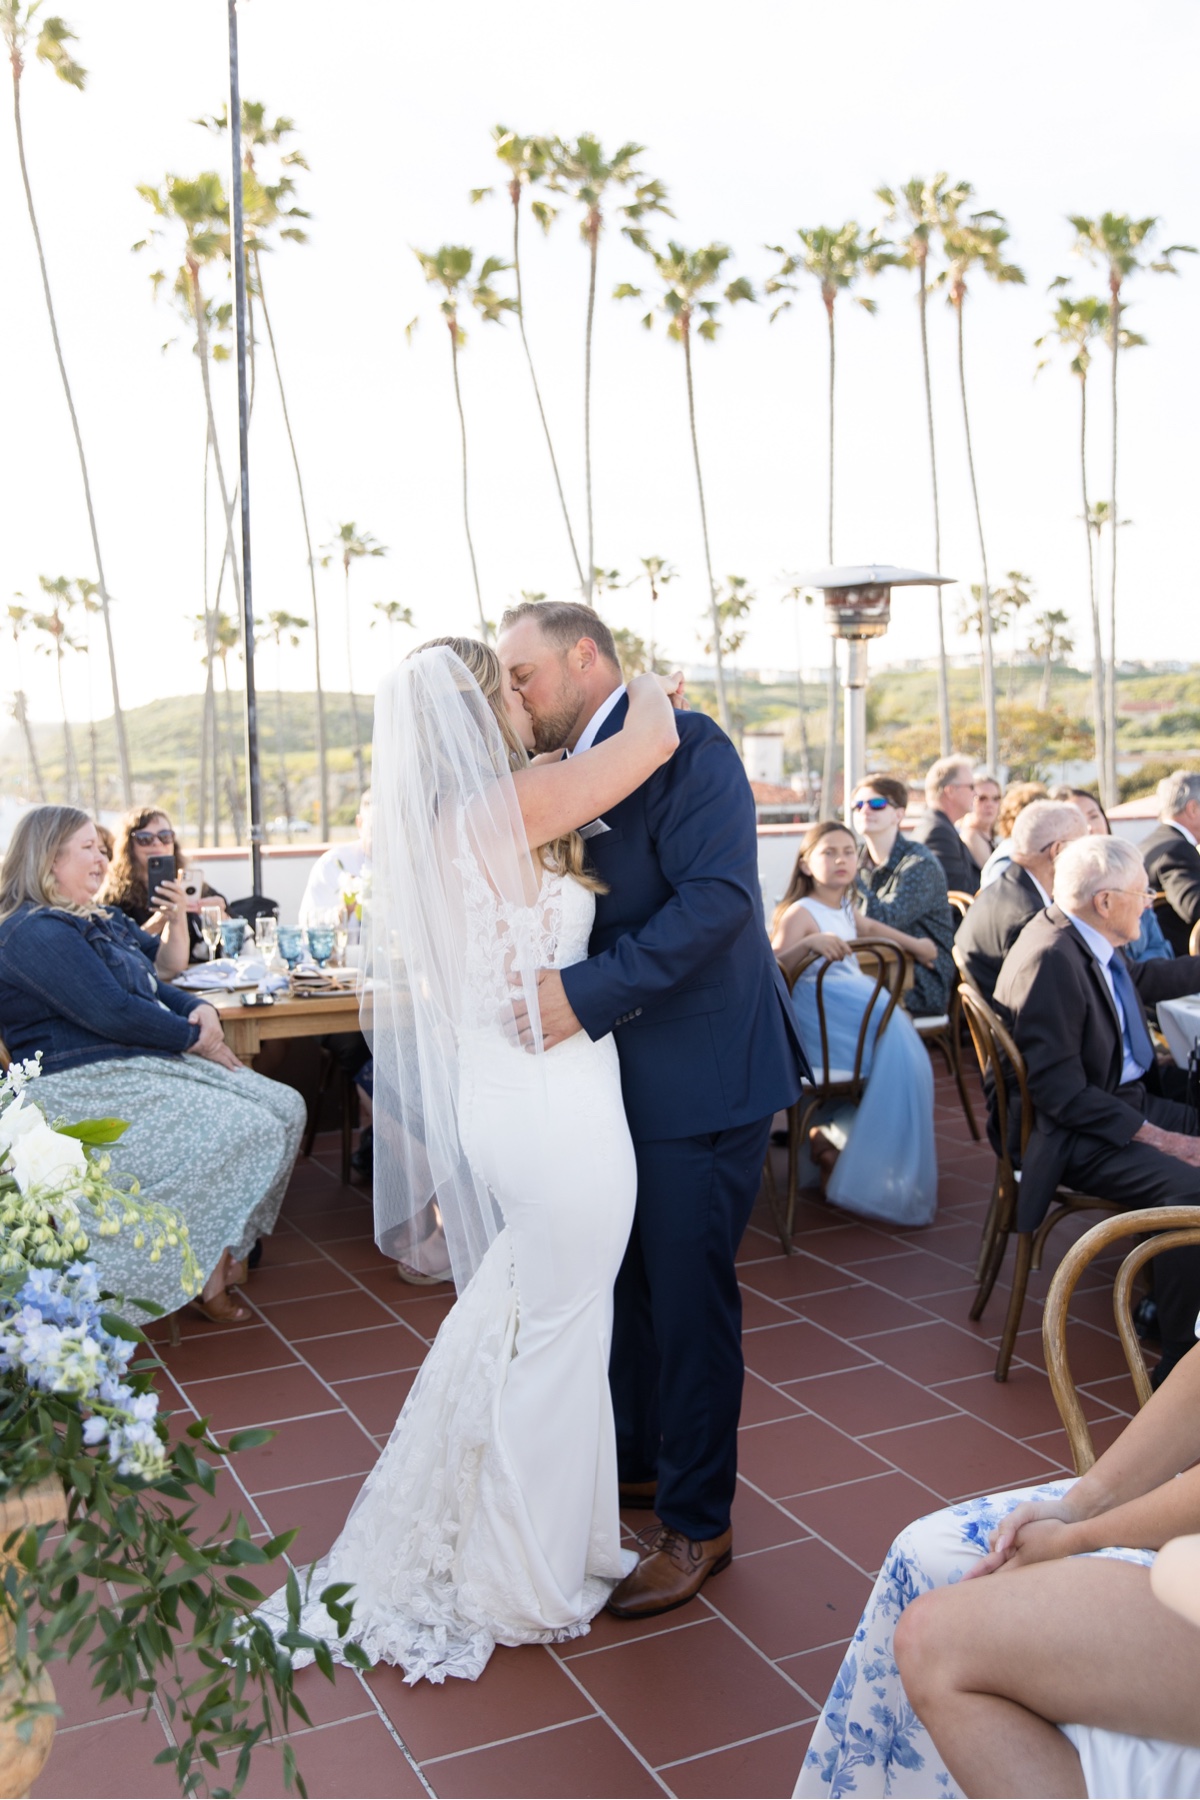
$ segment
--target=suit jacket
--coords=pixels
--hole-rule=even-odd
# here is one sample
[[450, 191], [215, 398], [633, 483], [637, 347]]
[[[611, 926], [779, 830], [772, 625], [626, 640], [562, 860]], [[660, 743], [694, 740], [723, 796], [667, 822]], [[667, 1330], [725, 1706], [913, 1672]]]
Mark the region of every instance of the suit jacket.
[[1169, 824], [1160, 824], [1141, 845], [1147, 875], [1152, 885], [1163, 890], [1170, 904], [1158, 912], [1159, 922], [1176, 955], [1186, 955], [1191, 928], [1200, 917], [1200, 852]]
[[993, 882], [979, 892], [955, 935], [955, 948], [961, 956], [971, 978], [991, 1004], [1002, 965], [1010, 949], [1025, 926], [1045, 904], [1031, 876], [1017, 864], [1011, 862]]
[[948, 889], [976, 894], [980, 885], [980, 871], [951, 821], [938, 809], [928, 808], [907, 835], [913, 840], [923, 844], [938, 858], [945, 874]]
[[[767, 937], [758, 869], [755, 809], [742, 762], [724, 732], [702, 712], [677, 713], [680, 744], [672, 759], [603, 818], [609, 830], [588, 835], [588, 852], [610, 891], [598, 897], [589, 959], [562, 971], [567, 998], [584, 1028], [594, 1040], [615, 1032], [628, 1121], [637, 1141], [686, 1137], [751, 1123], [793, 1103], [808, 1069], [790, 999]], [[620, 729], [628, 707], [623, 698], [601, 726], [598, 743]]]
[[[1017, 1227], [1033, 1230], [1045, 1215], [1079, 1136], [1119, 1149], [1130, 1142], [1145, 1117], [1129, 1089], [1120, 1094], [1123, 1046], [1117, 1010], [1103, 972], [1083, 939], [1057, 905], [1038, 912], [1021, 931], [1006, 958], [995, 987], [994, 1008], [1011, 1030], [1025, 1062], [1029, 1092], [1036, 1116], [1023, 1162]], [[1200, 958], [1126, 965], [1144, 1003], [1197, 991], [1200, 980]]]

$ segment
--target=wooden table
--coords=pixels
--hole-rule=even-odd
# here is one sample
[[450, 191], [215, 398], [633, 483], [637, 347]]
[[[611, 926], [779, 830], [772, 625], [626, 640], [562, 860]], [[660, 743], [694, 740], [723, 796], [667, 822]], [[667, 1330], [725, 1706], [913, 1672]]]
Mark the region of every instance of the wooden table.
[[296, 999], [280, 995], [271, 1007], [243, 1007], [240, 992], [203, 991], [201, 997], [219, 1011], [227, 1043], [242, 1063], [251, 1067], [255, 1056], [267, 1041], [359, 1031], [359, 995], [354, 990], [310, 999]]

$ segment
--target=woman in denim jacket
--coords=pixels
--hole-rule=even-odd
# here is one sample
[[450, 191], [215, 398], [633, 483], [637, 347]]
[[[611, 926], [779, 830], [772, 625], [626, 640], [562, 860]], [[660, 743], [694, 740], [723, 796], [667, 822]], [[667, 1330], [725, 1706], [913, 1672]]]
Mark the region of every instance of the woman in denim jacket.
[[[211, 1320], [239, 1324], [251, 1316], [236, 1294], [253, 1241], [273, 1229], [306, 1119], [299, 1093], [245, 1069], [226, 1047], [217, 1011], [200, 997], [159, 982], [155, 971], [171, 965], [169, 927], [162, 940], [144, 933], [119, 911], [94, 902], [106, 869], [93, 821], [76, 808], [41, 806], [21, 817], [0, 871], [0, 1035], [15, 1060], [41, 1055], [43, 1073], [34, 1095], [49, 1117], [118, 1116], [129, 1124], [113, 1154], [113, 1173], [136, 1179], [144, 1195], [176, 1209], [188, 1225], [190, 1244], [208, 1279], [196, 1307]], [[145, 1296], [169, 1312], [183, 1304], [178, 1252], [166, 1247], [156, 1264], [134, 1249], [127, 1231], [116, 1238], [95, 1239], [88, 1250], [108, 1291], [125, 1296], [126, 1315], [143, 1320], [134, 1298]]]

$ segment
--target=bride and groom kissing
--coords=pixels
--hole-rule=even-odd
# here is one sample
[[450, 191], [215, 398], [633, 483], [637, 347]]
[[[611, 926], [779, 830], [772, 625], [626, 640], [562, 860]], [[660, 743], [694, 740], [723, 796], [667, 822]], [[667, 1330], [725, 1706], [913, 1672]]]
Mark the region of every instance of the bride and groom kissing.
[[[610, 630], [587, 606], [526, 602], [504, 615], [496, 649], [467, 638], [425, 644], [388, 675], [377, 699], [374, 752], [375, 839], [371, 919], [372, 991], [363, 1008], [375, 1058], [375, 1199], [378, 1241], [388, 1247], [400, 1232], [444, 1231], [458, 1293], [384, 1451], [307, 1591], [349, 1582], [355, 1602], [350, 1635], [370, 1658], [402, 1665], [407, 1680], [479, 1676], [494, 1646], [581, 1636], [600, 1607], [636, 1621], [684, 1604], [729, 1562], [743, 1368], [735, 1256], [758, 1189], [773, 1115], [796, 1098], [808, 1066], [767, 937], [758, 878], [754, 804], [738, 753], [711, 718], [681, 708], [682, 679], [641, 675], [624, 685]], [[640, 1557], [621, 1545], [620, 1505], [656, 1513]], [[304, 1630], [333, 1637], [318, 1600], [305, 1611]]]

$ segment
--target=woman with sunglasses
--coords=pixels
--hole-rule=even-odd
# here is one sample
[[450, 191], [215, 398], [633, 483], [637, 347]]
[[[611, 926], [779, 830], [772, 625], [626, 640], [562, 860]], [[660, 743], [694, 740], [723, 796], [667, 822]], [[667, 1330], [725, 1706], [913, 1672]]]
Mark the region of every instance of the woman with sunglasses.
[[[179, 948], [171, 967], [161, 966], [160, 973], [177, 974], [190, 962], [203, 961], [207, 956], [200, 921], [200, 903], [210, 900], [219, 902], [224, 912], [225, 900], [205, 884], [194, 898], [188, 898], [181, 881], [187, 864], [168, 816], [158, 807], [145, 807], [129, 812], [118, 829], [113, 859], [99, 899], [102, 904], [117, 907], [148, 935], [163, 936], [170, 921], [181, 920], [187, 931], [176, 934]], [[148, 891], [148, 868], [151, 857], [175, 855], [177, 878], [160, 884], [152, 896]]]
[[913, 986], [904, 997], [905, 1008], [918, 1018], [945, 1014], [956, 973], [951, 953], [956, 924], [948, 901], [945, 876], [936, 857], [922, 845], [900, 835], [909, 797], [904, 783], [888, 776], [872, 776], [855, 790], [851, 816], [866, 849], [858, 873], [858, 890], [867, 917], [914, 936], [933, 940], [938, 952], [932, 967], [915, 964]]

